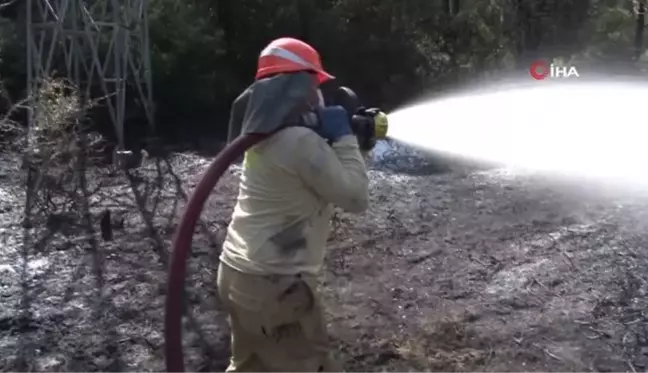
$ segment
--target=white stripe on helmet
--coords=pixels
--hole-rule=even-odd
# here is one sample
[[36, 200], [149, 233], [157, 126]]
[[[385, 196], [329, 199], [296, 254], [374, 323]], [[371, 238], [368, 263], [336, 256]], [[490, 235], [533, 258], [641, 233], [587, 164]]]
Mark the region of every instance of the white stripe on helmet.
[[314, 70], [319, 70], [314, 66], [306, 61], [298, 55], [283, 48], [274, 46], [267, 46], [261, 53], [260, 57], [270, 56], [274, 56], [282, 58], [293, 62]]

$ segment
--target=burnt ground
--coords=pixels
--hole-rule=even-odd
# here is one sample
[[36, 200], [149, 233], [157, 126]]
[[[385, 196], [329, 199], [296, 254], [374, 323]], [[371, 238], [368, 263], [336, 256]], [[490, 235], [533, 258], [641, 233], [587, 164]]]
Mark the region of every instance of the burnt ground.
[[[372, 170], [372, 208], [361, 216], [342, 214], [336, 218], [322, 285], [333, 344], [347, 371], [482, 371], [643, 371], [648, 368], [647, 279], [648, 199], [607, 190], [603, 192], [574, 183], [501, 170], [463, 171], [432, 175], [411, 175]], [[77, 371], [164, 371], [162, 323], [166, 272], [124, 179], [95, 174], [109, 182], [93, 203], [95, 213], [108, 204], [125, 219], [123, 229], [115, 230], [115, 240], [93, 247], [91, 238], [70, 226], [24, 228], [21, 224], [22, 198], [15, 160], [5, 157], [0, 174], [0, 370]], [[232, 208], [238, 175], [235, 166], [220, 183], [202, 215], [211, 233], [197, 232], [191, 264], [188, 297], [192, 316], [185, 328], [186, 361], [188, 370], [215, 371], [223, 369], [227, 358], [227, 327], [214, 294], [218, 247]], [[164, 203], [155, 211], [155, 224], [168, 249], [178, 213], [172, 213], [173, 180], [166, 178]], [[172, 160], [176, 172], [190, 189], [209, 160], [180, 154]], [[140, 174], [152, 173], [155, 167], [148, 163]]]

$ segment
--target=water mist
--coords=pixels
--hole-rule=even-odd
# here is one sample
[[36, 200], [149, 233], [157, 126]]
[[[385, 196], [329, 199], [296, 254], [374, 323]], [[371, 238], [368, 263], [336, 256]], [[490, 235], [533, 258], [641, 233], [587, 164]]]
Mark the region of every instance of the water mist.
[[643, 119], [643, 107], [648, 104], [648, 87], [624, 83], [571, 83], [549, 84], [538, 82], [537, 87], [526, 87], [439, 99], [401, 109], [389, 115], [390, 127], [388, 137], [421, 149], [443, 154], [530, 170], [553, 172], [570, 176], [591, 177], [619, 182], [648, 184], [648, 124]]

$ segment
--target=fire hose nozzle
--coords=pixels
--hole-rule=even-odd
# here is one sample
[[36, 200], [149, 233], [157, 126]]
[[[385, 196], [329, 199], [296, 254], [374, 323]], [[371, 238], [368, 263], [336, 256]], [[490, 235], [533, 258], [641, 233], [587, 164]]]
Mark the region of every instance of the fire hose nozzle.
[[358, 140], [360, 147], [363, 151], [370, 151], [375, 145], [377, 140], [386, 138], [388, 127], [388, 116], [377, 108], [372, 108], [368, 109], [360, 108], [352, 117], [351, 123], [352, 129]]
[[387, 115], [384, 112], [380, 111], [374, 116], [374, 125], [375, 129], [374, 131], [376, 139], [384, 139], [387, 137], [388, 127], [389, 127]]

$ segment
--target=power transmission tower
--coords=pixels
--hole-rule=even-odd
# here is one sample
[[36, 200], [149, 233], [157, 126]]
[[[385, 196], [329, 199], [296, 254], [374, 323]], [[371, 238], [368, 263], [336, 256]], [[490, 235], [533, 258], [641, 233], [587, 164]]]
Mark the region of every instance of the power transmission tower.
[[[105, 104], [117, 137], [119, 151], [124, 148], [124, 128], [127, 90], [136, 92], [136, 99], [144, 111], [149, 125], [153, 129], [152, 83], [148, 26], [148, 0], [27, 0], [27, 35], [28, 93], [37, 101], [40, 84], [45, 80], [54, 76], [67, 78], [78, 86], [84, 99], [102, 98], [101, 102]], [[32, 111], [30, 118], [31, 126], [35, 115]]]
[[636, 0], [633, 2], [635, 14], [637, 15], [636, 20], [635, 34], [634, 45], [634, 60], [639, 61], [644, 51], [644, 35], [646, 27], [645, 15], [646, 11], [646, 0]]

